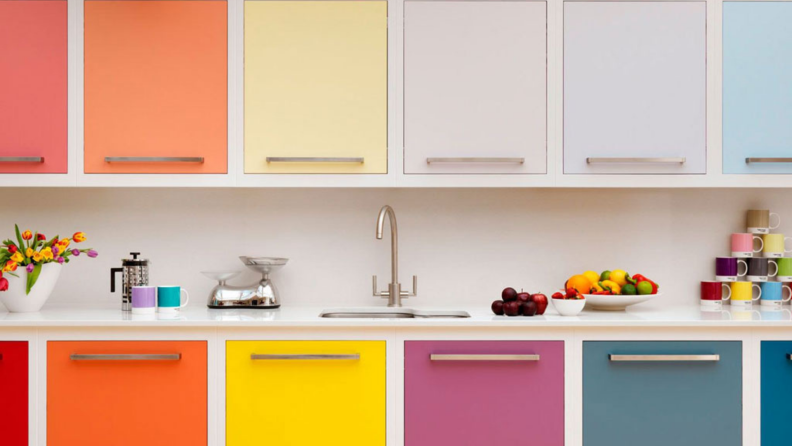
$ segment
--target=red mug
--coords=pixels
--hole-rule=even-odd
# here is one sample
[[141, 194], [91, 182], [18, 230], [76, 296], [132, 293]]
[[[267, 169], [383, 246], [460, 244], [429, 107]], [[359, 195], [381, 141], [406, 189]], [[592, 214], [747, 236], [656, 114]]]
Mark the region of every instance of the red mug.
[[728, 284], [714, 281], [701, 281], [701, 303], [706, 304], [719, 304], [723, 301], [729, 300], [731, 296], [731, 289]]

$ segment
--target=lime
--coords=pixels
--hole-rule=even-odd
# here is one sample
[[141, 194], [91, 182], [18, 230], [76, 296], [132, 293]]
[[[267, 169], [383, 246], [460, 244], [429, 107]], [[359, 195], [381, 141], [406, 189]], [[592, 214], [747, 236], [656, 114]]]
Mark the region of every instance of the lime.
[[647, 281], [643, 281], [638, 283], [637, 288], [638, 294], [643, 295], [652, 294], [653, 288], [652, 284]]
[[622, 288], [621, 291], [623, 295], [635, 295], [637, 294], [637, 290], [635, 286], [631, 284], [627, 283], [629, 284], [625, 284]]
[[600, 280], [609, 280], [611, 273], [610, 269], [605, 271], [603, 271], [600, 276]]

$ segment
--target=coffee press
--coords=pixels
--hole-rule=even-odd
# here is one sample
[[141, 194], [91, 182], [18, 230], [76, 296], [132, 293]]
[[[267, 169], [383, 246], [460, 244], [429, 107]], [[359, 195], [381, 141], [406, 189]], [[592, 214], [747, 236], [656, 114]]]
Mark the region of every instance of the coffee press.
[[149, 260], [145, 259], [139, 259], [140, 252], [131, 252], [132, 259], [122, 259], [122, 268], [111, 268], [111, 292], [115, 292], [116, 286], [116, 273], [122, 273], [122, 311], [131, 311], [131, 295], [132, 287], [139, 286], [147, 286], [149, 282]]

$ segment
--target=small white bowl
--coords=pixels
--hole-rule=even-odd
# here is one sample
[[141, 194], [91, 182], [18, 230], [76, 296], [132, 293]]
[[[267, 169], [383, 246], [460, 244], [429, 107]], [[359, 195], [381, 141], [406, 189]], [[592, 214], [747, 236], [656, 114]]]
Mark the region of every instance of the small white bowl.
[[583, 309], [586, 303], [586, 299], [550, 299], [552, 302], [554, 307], [560, 315], [565, 316], [577, 316]]

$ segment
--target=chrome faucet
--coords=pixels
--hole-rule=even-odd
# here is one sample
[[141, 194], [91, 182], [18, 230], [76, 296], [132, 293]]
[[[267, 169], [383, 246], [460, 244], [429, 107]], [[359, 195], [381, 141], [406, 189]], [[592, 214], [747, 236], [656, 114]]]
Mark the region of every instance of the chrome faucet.
[[401, 307], [401, 299], [417, 295], [417, 276], [413, 276], [413, 288], [412, 292], [401, 291], [401, 285], [398, 280], [398, 232], [395, 213], [390, 206], [384, 205], [380, 211], [377, 219], [376, 232], [376, 238], [380, 240], [383, 238], [383, 231], [386, 214], [389, 218], [391, 233], [391, 281], [388, 285], [388, 291], [378, 291], [377, 280], [377, 276], [373, 275], [373, 295], [376, 297], [388, 298], [388, 307]]

